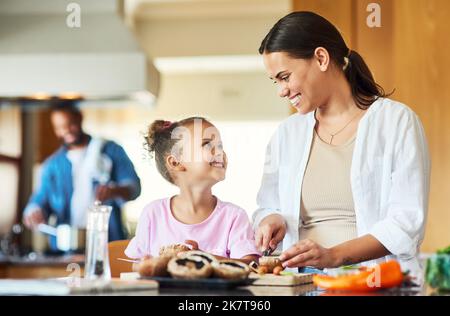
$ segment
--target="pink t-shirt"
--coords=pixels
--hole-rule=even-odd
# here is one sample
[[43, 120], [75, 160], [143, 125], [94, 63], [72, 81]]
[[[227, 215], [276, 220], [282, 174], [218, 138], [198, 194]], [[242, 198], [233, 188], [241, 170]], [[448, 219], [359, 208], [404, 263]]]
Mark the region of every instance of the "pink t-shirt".
[[253, 230], [247, 215], [243, 209], [231, 203], [221, 201], [217, 198], [217, 205], [209, 217], [201, 223], [195, 224], [185, 224], [177, 220], [173, 215], [170, 208], [170, 198], [167, 198], [153, 201], [145, 207], [141, 215], [137, 226], [136, 235], [130, 242], [125, 251], [126, 256], [130, 258], [141, 258], [147, 255], [158, 256], [160, 247], [173, 244], [182, 243], [188, 239], [197, 241], [200, 250], [216, 255], [229, 258], [238, 259], [248, 255], [260, 255], [260, 252], [256, 249]]

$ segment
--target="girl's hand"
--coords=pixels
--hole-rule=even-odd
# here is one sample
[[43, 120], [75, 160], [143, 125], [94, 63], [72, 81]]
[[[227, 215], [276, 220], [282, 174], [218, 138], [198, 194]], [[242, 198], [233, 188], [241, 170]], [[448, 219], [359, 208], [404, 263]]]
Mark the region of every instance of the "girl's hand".
[[140, 259], [141, 260], [137, 263], [133, 263], [132, 266], [132, 271], [135, 272], [139, 272], [139, 271], [141, 267], [142, 262], [144, 262], [146, 260], [150, 259], [151, 257], [152, 256], [148, 255]]
[[277, 248], [278, 243], [282, 241], [286, 233], [287, 228], [284, 219], [281, 215], [276, 214], [272, 214], [264, 218], [260, 223], [255, 235], [256, 246], [262, 251], [269, 249], [274, 250]]
[[197, 242], [193, 240], [185, 240], [185, 244], [186, 244], [190, 246], [191, 246], [191, 250], [199, 250], [199, 247]]
[[296, 267], [302, 267], [309, 266], [321, 269], [326, 268], [331, 268], [336, 266], [334, 257], [333, 252], [329, 249], [323, 247], [313, 241], [305, 239], [298, 242], [280, 255], [280, 259], [283, 263], [282, 262], [283, 267], [287, 267], [291, 268]]

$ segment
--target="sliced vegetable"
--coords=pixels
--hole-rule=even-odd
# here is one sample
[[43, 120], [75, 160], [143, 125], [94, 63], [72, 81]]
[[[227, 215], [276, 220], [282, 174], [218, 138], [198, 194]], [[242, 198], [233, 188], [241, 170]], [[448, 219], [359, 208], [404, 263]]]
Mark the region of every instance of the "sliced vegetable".
[[359, 266], [355, 265], [345, 265], [347, 266], [342, 266], [341, 269], [346, 270], [352, 270], [359, 269]]
[[275, 275], [280, 275], [280, 273], [285, 269], [281, 266], [278, 266], [274, 268], [272, 273]]
[[394, 287], [401, 285], [403, 280], [403, 276], [400, 265], [397, 261], [389, 261], [373, 267], [367, 268], [358, 273], [336, 276], [320, 275], [318, 274], [313, 276], [313, 281], [316, 286], [329, 290], [346, 291], [352, 291], [365, 292]]

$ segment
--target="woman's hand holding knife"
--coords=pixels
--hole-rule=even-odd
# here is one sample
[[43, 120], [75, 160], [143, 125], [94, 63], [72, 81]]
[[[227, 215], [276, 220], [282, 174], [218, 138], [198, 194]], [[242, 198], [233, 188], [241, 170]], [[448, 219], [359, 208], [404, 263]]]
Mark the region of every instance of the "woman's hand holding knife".
[[277, 248], [278, 243], [282, 241], [286, 233], [286, 224], [282, 216], [277, 214], [273, 214], [264, 218], [259, 225], [255, 235], [255, 239], [257, 248], [262, 250], [264, 256], [269, 255]]
[[[298, 242], [280, 255], [280, 259], [283, 263], [283, 267], [290, 267], [288, 268], [310, 266], [320, 268], [329, 267], [335, 265], [333, 255], [330, 249], [325, 248], [310, 240], [306, 239]], [[287, 228], [284, 220], [282, 216], [277, 214], [273, 214], [264, 218], [261, 222], [256, 232], [255, 239], [257, 247], [263, 252], [262, 255], [267, 256], [271, 254], [277, 247], [278, 243], [282, 241], [286, 233]]]

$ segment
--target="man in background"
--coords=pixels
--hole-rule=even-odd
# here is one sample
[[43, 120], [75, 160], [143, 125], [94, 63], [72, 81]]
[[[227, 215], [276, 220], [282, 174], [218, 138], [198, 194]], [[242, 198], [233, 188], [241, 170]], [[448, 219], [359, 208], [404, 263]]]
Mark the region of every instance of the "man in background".
[[[132, 163], [122, 147], [115, 142], [93, 137], [83, 132], [82, 125], [82, 114], [78, 108], [71, 103], [62, 103], [53, 107], [51, 111], [51, 121], [54, 131], [62, 146], [45, 161], [42, 168], [40, 185], [38, 189], [31, 197], [24, 211], [23, 222], [29, 229], [35, 229], [38, 224], [46, 222], [51, 215], [57, 218], [57, 224], [69, 224], [74, 227], [85, 228], [88, 208], [93, 205], [95, 200], [99, 200], [103, 204], [112, 206], [109, 228], [109, 241], [115, 240], [126, 239], [127, 235], [122, 223], [121, 212], [121, 206], [126, 202], [137, 198], [141, 192], [140, 180], [136, 173]], [[51, 242], [51, 247], [54, 248], [55, 241]]]

